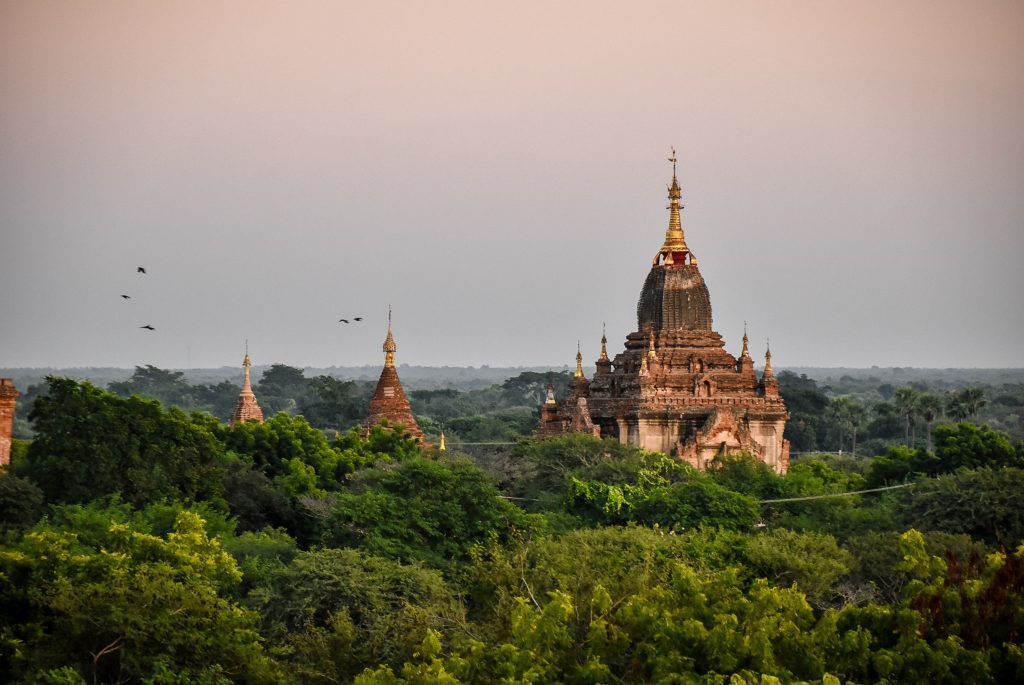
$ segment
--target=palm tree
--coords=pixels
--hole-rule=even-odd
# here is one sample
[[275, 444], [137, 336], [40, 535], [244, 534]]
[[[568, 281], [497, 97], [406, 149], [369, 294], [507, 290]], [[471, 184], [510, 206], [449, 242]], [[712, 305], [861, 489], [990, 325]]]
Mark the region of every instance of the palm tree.
[[904, 417], [905, 423], [905, 441], [908, 447], [913, 447], [916, 440], [913, 429], [916, 428], [916, 420], [918, 412], [918, 404], [920, 396], [919, 392], [913, 388], [909, 387], [901, 387], [894, 392], [893, 399], [893, 403], [900, 415]]
[[943, 409], [943, 403], [940, 397], [931, 393], [925, 393], [920, 396], [917, 403], [917, 408], [920, 415], [925, 421], [926, 435], [926, 450], [932, 452], [932, 433], [931, 429], [932, 423], [935, 419], [941, 416]]
[[831, 424], [831, 429], [837, 433], [839, 450], [842, 450], [847, 433], [851, 436], [851, 452], [856, 453], [857, 433], [859, 428], [866, 418], [866, 411], [862, 403], [857, 399], [847, 396], [833, 398], [829, 403], [826, 414]]
[[960, 420], [970, 420], [988, 403], [984, 396], [984, 391], [980, 388], [966, 388], [953, 395], [950, 402], [950, 413]]

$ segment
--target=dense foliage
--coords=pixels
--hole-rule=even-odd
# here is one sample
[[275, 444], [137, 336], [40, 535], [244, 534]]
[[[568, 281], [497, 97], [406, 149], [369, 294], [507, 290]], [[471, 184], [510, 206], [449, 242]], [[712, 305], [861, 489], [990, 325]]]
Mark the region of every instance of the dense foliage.
[[[365, 436], [281, 411], [264, 422], [227, 426], [208, 416], [54, 377], [34, 398], [32, 443], [18, 444], [11, 467], [0, 472], [0, 681], [22, 683], [549, 683], [998, 683], [1024, 680], [1024, 526], [1022, 450], [999, 431], [964, 420], [931, 428], [932, 447], [895, 447], [873, 460], [834, 456], [796, 459], [783, 477], [749, 456], [723, 457], [708, 472], [698, 472], [670, 457], [579, 434], [546, 440], [525, 439], [485, 460], [486, 470], [467, 458], [421, 448], [403, 436], [379, 427]], [[825, 412], [847, 432], [864, 423], [855, 410], [817, 397], [811, 384], [802, 381], [790, 408], [812, 429], [814, 411]], [[491, 392], [493, 419], [542, 390], [547, 376], [515, 378]], [[473, 407], [460, 392], [431, 391], [417, 399], [455, 421]], [[308, 380], [285, 367], [268, 374], [267, 398], [310, 389]], [[350, 394], [326, 381], [317, 381], [321, 394], [301, 406], [330, 414]], [[895, 489], [850, 495], [890, 483]]]

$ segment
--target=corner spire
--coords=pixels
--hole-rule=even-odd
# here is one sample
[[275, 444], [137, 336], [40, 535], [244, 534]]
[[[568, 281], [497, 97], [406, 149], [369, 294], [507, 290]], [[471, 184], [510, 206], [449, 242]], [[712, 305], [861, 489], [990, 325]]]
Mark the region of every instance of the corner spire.
[[580, 347], [580, 343], [578, 340], [578, 351], [576, 357], [576, 368], [574, 374], [574, 378], [582, 378], [584, 375], [582, 367], [582, 356]]
[[652, 327], [649, 333], [649, 347], [648, 351], [647, 356], [653, 359], [657, 358], [655, 347], [655, 337], [654, 330]]
[[771, 362], [770, 339], [767, 340], [765, 359], [765, 366], [763, 376], [763, 378], [773, 378], [773, 372]]
[[744, 331], [742, 341], [742, 346], [741, 357], [749, 357], [748, 345], [747, 324], [748, 322], [744, 321]]
[[676, 168], [677, 162], [676, 153], [673, 146], [671, 157], [667, 159], [672, 163], [673, 171], [672, 182], [669, 188], [670, 205], [666, 208], [670, 209], [670, 218], [663, 245], [654, 260], [654, 265], [659, 265], [664, 259], [664, 264], [686, 263], [688, 255], [691, 264], [696, 264], [696, 260], [687, 246], [682, 228], [680, 212], [682, 208], [681, 201], [681, 189], [677, 179]]
[[607, 347], [606, 330], [604, 322], [602, 326], [601, 351], [599, 359], [602, 362], [610, 361], [608, 355], [607, 351]]
[[394, 367], [394, 355], [397, 348], [392, 331], [391, 322], [392, 314], [390, 305], [389, 304], [388, 321], [388, 326], [387, 335], [383, 345], [383, 350], [385, 353], [385, 367]]

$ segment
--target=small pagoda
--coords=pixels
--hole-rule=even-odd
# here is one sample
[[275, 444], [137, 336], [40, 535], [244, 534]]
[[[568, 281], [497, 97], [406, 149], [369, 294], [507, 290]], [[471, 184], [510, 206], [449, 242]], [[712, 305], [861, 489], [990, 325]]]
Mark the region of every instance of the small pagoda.
[[422, 443], [425, 437], [414, 417], [394, 364], [394, 356], [397, 348], [391, 326], [391, 314], [389, 309], [387, 334], [383, 347], [385, 358], [384, 366], [374, 393], [369, 405], [369, 413], [365, 423], [364, 434], [368, 435], [372, 427], [385, 421], [388, 428], [402, 430], [415, 440]]
[[251, 361], [246, 345], [246, 350], [243, 362], [244, 378], [243, 385], [236, 403], [229, 417], [229, 424], [234, 425], [241, 422], [252, 421], [263, 422], [264, 418], [262, 411], [251, 388], [250, 373]]

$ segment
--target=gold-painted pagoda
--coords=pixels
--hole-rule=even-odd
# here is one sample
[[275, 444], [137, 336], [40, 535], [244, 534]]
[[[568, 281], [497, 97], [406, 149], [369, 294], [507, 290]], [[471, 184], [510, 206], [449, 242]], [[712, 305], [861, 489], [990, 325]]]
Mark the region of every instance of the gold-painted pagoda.
[[739, 359], [725, 351], [722, 336], [713, 330], [710, 296], [694, 255], [686, 242], [681, 221], [681, 191], [676, 175], [676, 158], [672, 153], [673, 177], [669, 187], [670, 215], [665, 237], [644, 283], [637, 306], [637, 330], [627, 336], [624, 349], [612, 359], [608, 357], [604, 334], [595, 375], [589, 380], [583, 375], [580, 353], [568, 396], [558, 403], [550, 392], [541, 412], [539, 435], [548, 436], [570, 431], [587, 432], [674, 456], [702, 470], [721, 455], [749, 452], [781, 474], [789, 468], [789, 443], [783, 436], [788, 414], [773, 374], [768, 350], [763, 375], [758, 379], [749, 351], [746, 330]]

